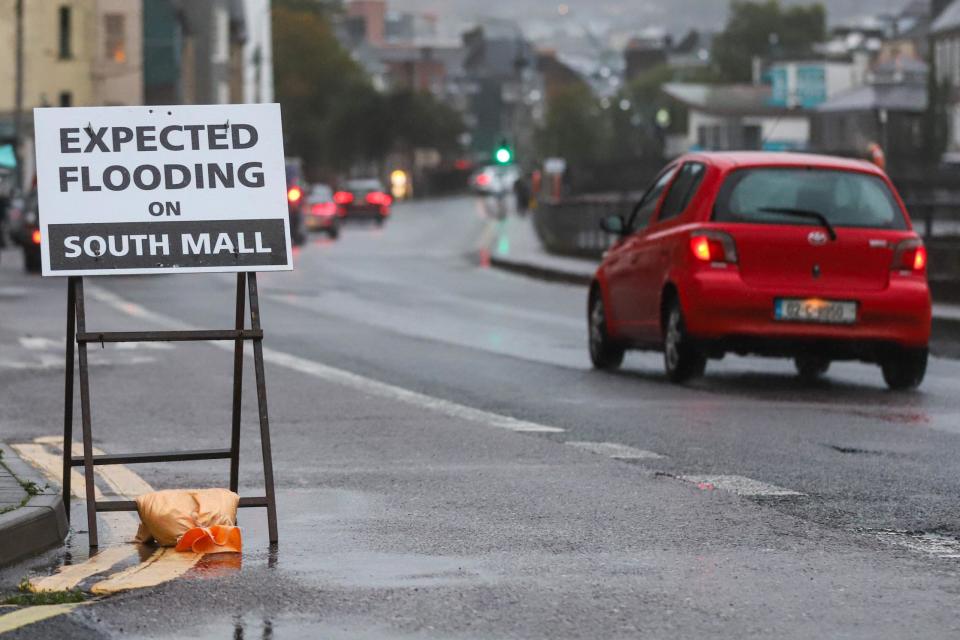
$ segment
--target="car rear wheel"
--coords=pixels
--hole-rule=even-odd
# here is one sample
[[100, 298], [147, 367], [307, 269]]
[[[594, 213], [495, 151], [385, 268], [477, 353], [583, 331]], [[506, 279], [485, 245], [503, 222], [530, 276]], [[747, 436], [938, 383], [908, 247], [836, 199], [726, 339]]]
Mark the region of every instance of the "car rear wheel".
[[796, 369], [801, 379], [806, 382], [812, 382], [816, 381], [826, 374], [830, 367], [831, 363], [829, 359], [820, 356], [808, 355], [802, 355], [796, 357], [794, 361]]
[[881, 368], [885, 382], [891, 390], [910, 390], [919, 387], [925, 376], [928, 359], [928, 349], [904, 349], [888, 355], [881, 361]]
[[589, 342], [589, 350], [592, 363], [595, 368], [603, 370], [614, 370], [620, 367], [624, 358], [625, 350], [611, 339], [607, 331], [605, 311], [601, 295], [598, 291], [591, 296], [588, 316]]
[[327, 228], [326, 231], [329, 238], [333, 240], [337, 240], [339, 236], [340, 232], [338, 226], [334, 225]]
[[669, 303], [666, 316], [666, 324], [664, 334], [664, 364], [667, 377], [671, 382], [681, 383], [703, 375], [706, 367], [706, 357], [693, 346], [689, 337], [686, 332], [682, 311], [678, 300], [674, 299]]

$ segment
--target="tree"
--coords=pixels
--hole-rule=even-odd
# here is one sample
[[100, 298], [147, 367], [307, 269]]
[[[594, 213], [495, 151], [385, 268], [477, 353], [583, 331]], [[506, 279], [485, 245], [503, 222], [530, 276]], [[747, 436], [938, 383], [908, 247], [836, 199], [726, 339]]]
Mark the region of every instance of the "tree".
[[376, 91], [366, 73], [339, 44], [330, 25], [329, 13], [335, 10], [335, 3], [312, 0], [275, 0], [273, 9], [275, 88], [283, 113], [286, 152], [290, 155], [301, 157], [311, 171], [346, 171], [358, 164], [378, 164], [394, 149], [405, 151], [425, 147], [446, 151], [458, 150], [457, 138], [464, 128], [460, 114], [428, 93], [420, 93], [402, 89], [385, 94]]
[[553, 156], [566, 158], [569, 162], [588, 163], [600, 160], [604, 153], [608, 138], [608, 123], [599, 104], [588, 87], [581, 84], [574, 84], [559, 90], [549, 101], [544, 124], [536, 133], [535, 140], [539, 154], [543, 157]]
[[810, 52], [813, 44], [824, 40], [826, 33], [826, 13], [822, 4], [782, 8], [778, 0], [759, 2], [747, 0], [733, 0], [729, 17], [725, 29], [715, 38], [712, 49], [713, 62], [721, 79], [731, 82], [746, 82], [751, 80], [753, 58], [759, 56], [786, 55], [804, 55]]

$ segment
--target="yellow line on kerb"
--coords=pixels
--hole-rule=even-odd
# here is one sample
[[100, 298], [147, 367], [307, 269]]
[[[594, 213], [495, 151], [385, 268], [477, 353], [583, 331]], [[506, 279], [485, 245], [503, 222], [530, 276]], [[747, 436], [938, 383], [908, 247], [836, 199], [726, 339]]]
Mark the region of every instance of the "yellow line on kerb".
[[[128, 590], [155, 586], [181, 576], [198, 563], [203, 554], [177, 552], [170, 548], [160, 548], [144, 561], [113, 574], [93, 585], [90, 591], [100, 596]], [[31, 579], [30, 588], [34, 591], [60, 591], [72, 589], [88, 578], [106, 571], [128, 559], [137, 555], [139, 546], [131, 542], [103, 548], [100, 552], [77, 564], [60, 566], [54, 575]], [[45, 436], [34, 439], [34, 443], [11, 445], [19, 455], [41, 470], [51, 480], [60, 484], [62, 472], [62, 438], [57, 436]], [[95, 467], [95, 473], [113, 492], [127, 499], [152, 491], [153, 487], [130, 469], [120, 464], [109, 467]], [[66, 613], [85, 603], [68, 603], [57, 605], [42, 605], [20, 609], [0, 616], [0, 634]], [[115, 532], [128, 540], [132, 539], [137, 520], [131, 513], [118, 512], [103, 515], [114, 528], [124, 528], [128, 533]], [[77, 470], [71, 470], [71, 495], [81, 499], [85, 498], [85, 479]], [[82, 446], [74, 442], [71, 451], [76, 454], [82, 453]], [[99, 488], [94, 487], [96, 499], [104, 499]], [[47, 447], [59, 449], [58, 454], [52, 453]], [[98, 449], [94, 449], [95, 456], [104, 454]]]
[[19, 609], [13, 612], [0, 617], [0, 634], [6, 633], [25, 626], [51, 618], [68, 613], [79, 606], [84, 603], [64, 603], [66, 604], [46, 605], [41, 605]]

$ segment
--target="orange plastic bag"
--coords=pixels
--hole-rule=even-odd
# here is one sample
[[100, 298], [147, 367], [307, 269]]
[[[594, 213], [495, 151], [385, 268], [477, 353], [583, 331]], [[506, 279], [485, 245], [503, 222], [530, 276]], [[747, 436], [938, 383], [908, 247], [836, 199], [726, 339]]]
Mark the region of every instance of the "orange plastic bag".
[[239, 495], [226, 489], [201, 489], [197, 490], [168, 490], [149, 493], [136, 498], [137, 507], [141, 522], [136, 538], [140, 542], [149, 542], [153, 541], [162, 546], [173, 546], [190, 530], [198, 527], [205, 528], [236, 525], [236, 516], [239, 503]]
[[198, 553], [242, 552], [242, 539], [239, 527], [215, 525], [211, 527], [196, 527], [186, 532], [177, 543], [175, 550], [179, 552], [191, 551]]

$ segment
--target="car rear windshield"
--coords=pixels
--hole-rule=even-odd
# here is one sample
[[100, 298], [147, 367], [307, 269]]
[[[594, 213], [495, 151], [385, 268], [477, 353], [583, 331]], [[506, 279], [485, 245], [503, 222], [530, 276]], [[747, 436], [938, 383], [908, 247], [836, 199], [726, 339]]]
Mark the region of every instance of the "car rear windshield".
[[834, 226], [902, 230], [908, 227], [902, 211], [885, 181], [877, 176], [853, 171], [822, 169], [790, 168], [757, 168], [736, 170], [730, 174], [720, 189], [714, 209], [714, 220], [722, 222], [781, 224], [811, 224], [794, 215], [770, 211], [776, 209], [810, 212], [822, 215]]
[[378, 192], [383, 191], [383, 186], [378, 181], [370, 180], [359, 180], [355, 181], [349, 181], [346, 186], [347, 190], [356, 193]]

